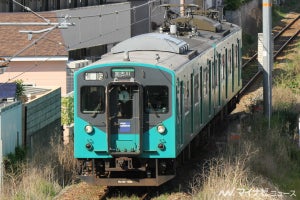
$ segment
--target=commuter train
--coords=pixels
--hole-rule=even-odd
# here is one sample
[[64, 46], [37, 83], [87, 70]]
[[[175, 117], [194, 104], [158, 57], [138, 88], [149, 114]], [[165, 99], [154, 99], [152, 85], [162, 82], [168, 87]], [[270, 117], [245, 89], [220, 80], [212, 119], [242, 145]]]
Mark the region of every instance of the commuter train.
[[242, 86], [241, 77], [241, 61], [242, 35], [241, 28], [233, 24], [207, 17], [207, 13], [200, 15], [193, 14], [188, 16], [172, 18], [165, 22], [158, 32], [139, 35], [121, 42], [113, 47], [109, 53], [103, 55], [101, 59], [77, 71], [74, 76], [74, 155], [78, 162], [78, 173], [81, 179], [90, 183], [111, 186], [158, 186], [170, 180], [176, 176], [176, 167], [179, 159], [185, 150], [189, 148], [192, 141], [219, 114], [229, 112], [235, 105], [238, 99], [238, 93]]

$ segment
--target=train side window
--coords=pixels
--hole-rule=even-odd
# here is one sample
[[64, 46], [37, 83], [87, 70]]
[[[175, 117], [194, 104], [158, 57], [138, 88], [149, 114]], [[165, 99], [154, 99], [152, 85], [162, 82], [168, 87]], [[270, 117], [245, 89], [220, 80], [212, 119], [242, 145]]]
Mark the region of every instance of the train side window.
[[205, 70], [204, 71], [204, 77], [205, 75], [204, 79], [205, 77], [204, 84], [204, 95], [206, 96], [208, 93], [209, 79], [209, 74], [207, 69]]
[[199, 102], [199, 74], [196, 74], [194, 80], [194, 101], [195, 103]]
[[216, 59], [214, 69], [214, 80], [215, 84], [214, 84], [216, 88], [219, 84], [219, 61], [220, 60]]
[[237, 69], [238, 66], [238, 59], [239, 55], [238, 50], [238, 45], [236, 45], [235, 50], [235, 56], [236, 60], [235, 65]]
[[80, 95], [81, 95], [80, 98], [81, 101], [80, 106], [81, 112], [86, 114], [91, 113], [104, 113], [105, 103], [105, 88], [102, 86], [84, 86], [81, 88]]
[[222, 79], [225, 79], [225, 56], [223, 53], [222, 58]]
[[189, 111], [190, 106], [189, 95], [189, 85], [190, 87], [189, 81], [187, 81], [184, 88], [185, 88], [184, 102], [185, 108], [185, 112]]
[[232, 43], [232, 50], [231, 54], [232, 52], [231, 57], [231, 61], [232, 67], [231, 65], [232, 70], [234, 70], [235, 62], [235, 52], [234, 48], [235, 50], [234, 46], [235, 47]]
[[231, 59], [232, 57], [231, 53], [232, 55], [231, 50], [230, 48], [228, 56], [229, 57], [228, 61], [229, 59], [228, 63], [229, 61], [228, 67], [229, 65], [229, 72], [231, 75], [232, 69], [232, 60]]
[[161, 86], [148, 86], [144, 87], [144, 99], [146, 103], [144, 104], [145, 108], [144, 109], [146, 113], [167, 113], [169, 110], [169, 93], [168, 88], [167, 86], [163, 86], [159, 85]]

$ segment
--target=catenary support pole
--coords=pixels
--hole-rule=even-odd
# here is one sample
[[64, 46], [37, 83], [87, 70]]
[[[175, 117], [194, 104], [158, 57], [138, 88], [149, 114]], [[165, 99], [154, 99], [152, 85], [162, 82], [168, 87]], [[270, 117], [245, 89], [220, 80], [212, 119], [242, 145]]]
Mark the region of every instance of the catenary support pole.
[[264, 108], [264, 113], [267, 118], [268, 116], [269, 124], [269, 129], [270, 127], [270, 123], [272, 111], [272, 72], [273, 60], [272, 39], [272, 0], [263, 0], [263, 5], [262, 3], [263, 9], [263, 86]]

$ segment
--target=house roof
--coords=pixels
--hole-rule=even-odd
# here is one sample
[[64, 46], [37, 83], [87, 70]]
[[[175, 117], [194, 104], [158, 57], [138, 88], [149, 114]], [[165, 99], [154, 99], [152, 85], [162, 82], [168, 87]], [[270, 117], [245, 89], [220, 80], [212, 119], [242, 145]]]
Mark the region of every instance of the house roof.
[[[0, 25], [0, 57], [7, 57], [9, 58], [15, 55], [24, 49], [31, 44], [45, 33], [33, 34], [32, 39], [28, 40], [28, 33], [21, 33], [18, 31], [25, 30], [29, 30], [36, 31], [52, 27], [50, 26], [26, 26]], [[54, 29], [42, 39], [40, 40], [29, 48], [25, 50], [16, 56], [21, 57], [62, 56], [68, 56], [67, 50], [64, 45], [62, 34], [60, 29]], [[28, 22], [36, 22], [45, 23], [45, 21], [32, 13], [26, 12], [16, 12], [12, 13], [0, 13], [0, 22], [10, 23], [15, 22], [21, 23]], [[41, 12], [39, 14], [52, 22], [57, 22], [57, 20], [55, 12]]]

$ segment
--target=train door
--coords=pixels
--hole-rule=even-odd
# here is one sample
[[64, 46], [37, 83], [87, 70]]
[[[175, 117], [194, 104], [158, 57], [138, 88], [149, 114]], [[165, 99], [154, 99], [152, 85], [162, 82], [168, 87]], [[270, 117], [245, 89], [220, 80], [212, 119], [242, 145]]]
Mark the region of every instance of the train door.
[[179, 149], [181, 145], [182, 147], [183, 142], [184, 132], [183, 113], [183, 82], [178, 79], [177, 80], [177, 106], [176, 104], [177, 112], [177, 132], [179, 137], [178, 138], [178, 143], [179, 147], [178, 147]]
[[228, 87], [229, 89], [228, 80], [229, 75], [228, 70], [228, 52], [226, 47], [225, 52], [225, 91], [226, 89], [225, 94], [226, 100], [228, 97]]
[[200, 124], [202, 127], [203, 123], [203, 100], [204, 102], [203, 95], [204, 97], [203, 92], [203, 84], [204, 86], [203, 81], [203, 69], [204, 68], [200, 67], [200, 79], [199, 83], [200, 83], [199, 89], [200, 91], [199, 90], [200, 94]]
[[231, 51], [231, 64], [230, 68], [231, 66], [232, 78], [232, 91], [230, 92], [234, 92], [235, 84], [235, 66], [234, 68], [235, 64], [235, 58], [234, 56], [235, 52], [234, 48], [234, 44], [232, 44]]
[[209, 76], [208, 87], [208, 97], [209, 95], [208, 100], [209, 108], [208, 113], [209, 117], [211, 117], [213, 105], [212, 104], [213, 99], [212, 98], [212, 65], [211, 61], [208, 62], [209, 66], [209, 72], [208, 70], [209, 75], [208, 78]]
[[193, 102], [194, 107], [193, 111], [194, 115], [194, 127], [193, 132], [195, 132], [195, 130], [199, 130], [201, 123], [201, 119], [200, 114], [201, 116], [200, 107], [201, 105], [199, 101], [199, 73], [197, 73], [194, 77], [193, 91], [194, 103]]
[[222, 87], [221, 80], [221, 68], [222, 70], [221, 65], [221, 54], [218, 53], [217, 56], [218, 54], [217, 61], [218, 61], [217, 64], [217, 74], [218, 78], [217, 76], [218, 93], [218, 105], [220, 108], [221, 104], [221, 98], [222, 90], [221, 85]]
[[221, 56], [220, 54], [220, 77], [221, 75], [220, 79], [221, 83], [220, 81], [221, 87], [221, 105], [225, 105], [226, 99], [227, 98], [226, 95], [226, 84], [225, 75], [226, 71], [225, 62], [225, 55], [223, 52]]
[[212, 95], [213, 101], [212, 99], [213, 103], [213, 115], [217, 112], [218, 106], [218, 82], [217, 84], [218, 76], [218, 72], [217, 65], [218, 67], [217, 59], [214, 58], [214, 60], [212, 64], [212, 71], [213, 69], [212, 76], [212, 93], [213, 97]]
[[107, 90], [107, 123], [108, 144], [109, 152], [113, 155], [128, 155], [140, 154], [142, 151], [141, 143], [142, 141], [142, 124], [143, 100], [142, 102], [143, 92], [141, 86], [135, 83], [115, 83], [108, 85]]
[[181, 129], [180, 134], [181, 132], [180, 137], [180, 144], [184, 145], [184, 141], [185, 125], [184, 120], [185, 116], [184, 112], [185, 108], [184, 110], [185, 103], [184, 100], [184, 85], [183, 81], [180, 81], [180, 110], [181, 116], [180, 114], [181, 127], [180, 127]]
[[241, 52], [242, 54], [241, 50], [241, 46], [240, 41], [241, 40], [237, 39], [238, 48], [238, 52], [236, 53], [238, 53], [237, 57], [238, 61], [237, 65], [238, 63], [238, 86], [241, 86], [242, 79], [241, 78], [241, 68], [242, 70], [241, 61]]
[[[194, 89], [193, 89], [195, 85], [194, 84], [194, 73], [192, 73], [190, 79], [190, 96], [191, 110], [190, 108], [191, 118], [190, 123], [191, 129], [190, 133], [193, 134], [194, 132], [194, 123], [195, 115], [194, 110], [195, 112], [194, 108], [195, 104], [194, 106]], [[187, 87], [189, 87], [188, 85]]]

